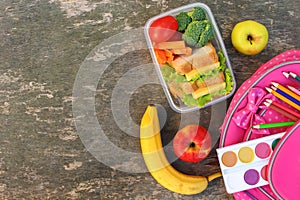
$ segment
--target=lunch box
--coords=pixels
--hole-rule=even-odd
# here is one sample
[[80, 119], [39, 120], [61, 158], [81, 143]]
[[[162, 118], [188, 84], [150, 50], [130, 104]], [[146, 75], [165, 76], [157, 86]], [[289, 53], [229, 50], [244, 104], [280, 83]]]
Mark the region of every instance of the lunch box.
[[[267, 180], [269, 184], [264, 186], [239, 192], [234, 193], [235, 199], [240, 200], [244, 199], [246, 200], [255, 199], [259, 200], [276, 199], [298, 199], [300, 195], [300, 119], [292, 126], [267, 129], [255, 129], [251, 127], [256, 124], [286, 121], [290, 120], [287, 117], [271, 109], [268, 109], [262, 104], [266, 98], [276, 100], [276, 98], [265, 90], [265, 87], [268, 87], [273, 80], [284, 85], [291, 85], [295, 84], [289, 79], [283, 76], [283, 72], [287, 72], [291, 71], [300, 74], [300, 50], [288, 50], [278, 55], [259, 67], [257, 71], [247, 80], [241, 85], [233, 97], [227, 112], [222, 126], [220, 130], [221, 133], [219, 146], [223, 147], [274, 134], [283, 132], [285, 133], [274, 149], [270, 156], [267, 169]], [[299, 89], [299, 85], [293, 85]]]
[[[223, 101], [233, 95], [236, 87], [236, 83], [229, 58], [221, 35], [212, 13], [209, 7], [202, 3], [194, 3], [192, 4], [186, 5], [160, 14], [149, 19], [145, 26], [144, 32], [146, 39], [156, 71], [167, 99], [172, 109], [177, 112], [182, 113], [191, 112], [203, 108], [210, 106], [219, 102]], [[186, 12], [191, 11], [195, 7], [200, 7], [205, 11], [207, 20], [210, 22], [213, 28], [213, 38], [211, 41], [217, 52], [222, 51], [226, 60], [226, 67], [229, 68], [232, 79], [233, 85], [231, 92], [223, 96], [218, 97], [210, 101], [201, 107], [195, 106], [188, 106], [183, 103], [179, 97], [174, 97], [171, 93], [167, 83], [164, 79], [158, 62], [155, 54], [153, 45], [150, 39], [149, 33], [148, 31], [152, 23], [156, 20], [162, 17], [170, 15], [174, 16], [182, 12]]]

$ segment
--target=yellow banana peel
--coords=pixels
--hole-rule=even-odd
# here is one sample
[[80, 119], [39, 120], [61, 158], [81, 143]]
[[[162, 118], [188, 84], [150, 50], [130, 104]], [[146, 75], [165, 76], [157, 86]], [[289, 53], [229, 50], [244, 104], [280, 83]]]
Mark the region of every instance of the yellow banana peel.
[[201, 176], [196, 176], [184, 174], [178, 171], [172, 167], [167, 159], [163, 149], [160, 132], [160, 128], [158, 116], [157, 109], [155, 105], [149, 105], [146, 110], [142, 118], [140, 128], [140, 138], [141, 148], [145, 163], [149, 171], [155, 180], [164, 187], [171, 191], [181, 194], [190, 195], [196, 194], [200, 193], [207, 188], [208, 182], [222, 176], [220, 172], [213, 174], [209, 177]]

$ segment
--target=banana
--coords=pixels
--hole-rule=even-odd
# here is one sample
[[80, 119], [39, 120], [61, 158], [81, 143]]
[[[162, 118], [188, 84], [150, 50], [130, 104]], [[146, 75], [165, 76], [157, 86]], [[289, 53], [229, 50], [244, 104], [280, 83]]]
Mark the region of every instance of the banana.
[[141, 121], [140, 132], [140, 138], [141, 148], [145, 163], [149, 171], [156, 181], [164, 187], [171, 191], [181, 194], [190, 195], [196, 194], [200, 193], [207, 188], [208, 182], [212, 180], [221, 176], [221, 173], [216, 173], [208, 177], [200, 176], [196, 176], [184, 174], [178, 171], [170, 165], [165, 155], [162, 145], [160, 133], [160, 128], [157, 110], [155, 105], [149, 105], [146, 110], [143, 116]]

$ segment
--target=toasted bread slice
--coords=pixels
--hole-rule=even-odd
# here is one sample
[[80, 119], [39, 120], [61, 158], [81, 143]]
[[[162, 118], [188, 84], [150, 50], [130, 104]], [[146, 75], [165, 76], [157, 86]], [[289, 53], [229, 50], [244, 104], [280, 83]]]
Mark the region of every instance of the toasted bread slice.
[[173, 82], [168, 83], [169, 89], [172, 95], [175, 97], [183, 98], [184, 96], [184, 95], [183, 91], [179, 88], [177, 83], [175, 81], [171, 81]]
[[212, 66], [216, 63], [218, 63], [218, 56], [216, 50], [211, 43], [208, 43], [208, 44], [194, 51], [193, 55], [192, 64], [193, 68], [197, 69], [200, 73], [205, 73], [205, 72], [210, 69], [204, 69], [202, 68], [206, 68], [206, 66]]
[[179, 87], [183, 89], [181, 90], [186, 94], [191, 94], [197, 90], [198, 88], [196, 83], [192, 83], [192, 84], [188, 82], [181, 82], [180, 84], [179, 82]]
[[173, 54], [180, 55], [184, 55], [188, 56], [192, 55], [192, 48], [188, 47], [183, 48], [173, 49], [171, 50]]
[[161, 49], [181, 49], [186, 48], [185, 42], [182, 40], [180, 41], [171, 41], [158, 43], [156, 46], [156, 48]]
[[195, 69], [200, 73], [202, 74], [219, 67], [220, 63], [218, 61], [218, 56], [216, 52], [216, 50], [211, 43], [206, 43], [208, 44], [200, 48], [194, 50], [192, 55], [188, 56], [179, 56], [174, 59], [170, 64], [178, 73], [182, 74], [186, 74]]
[[183, 75], [191, 71], [192, 69], [192, 62], [190, 62], [186, 59], [189, 57], [181, 56], [176, 57], [171, 63], [171, 65], [176, 71], [176, 72], [182, 75]]

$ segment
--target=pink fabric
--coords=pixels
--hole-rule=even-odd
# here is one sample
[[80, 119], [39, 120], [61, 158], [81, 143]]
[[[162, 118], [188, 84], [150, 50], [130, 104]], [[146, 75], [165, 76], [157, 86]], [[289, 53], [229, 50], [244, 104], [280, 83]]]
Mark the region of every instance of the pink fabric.
[[[266, 123], [265, 119], [259, 115], [257, 114], [256, 114], [259, 108], [265, 108], [265, 106], [260, 104], [266, 99], [269, 98], [269, 99], [273, 99], [273, 95], [269, 95], [265, 90], [261, 88], [256, 87], [250, 89], [248, 95], [247, 102], [246, 106], [234, 114], [233, 120], [236, 124], [238, 126], [244, 129], [248, 129], [250, 127], [254, 125]], [[259, 134], [270, 134], [269, 130], [267, 129], [261, 129], [255, 133]], [[253, 129], [254, 132], [257, 129]]]
[[[242, 84], [236, 93], [240, 92], [241, 94], [245, 92], [249, 87], [257, 78], [259, 76], [264, 72], [273, 67], [284, 62], [294, 61], [296, 60], [300, 60], [300, 50], [288, 50], [278, 55], [264, 64], [260, 66], [256, 72], [247, 80]], [[228, 109], [228, 113], [232, 112], [232, 110], [234, 106], [234, 102], [235, 102], [235, 104], [238, 99], [236, 95], [235, 98], [236, 99], [233, 98], [232, 102]]]
[[[249, 96], [241, 101], [240, 105], [235, 111], [234, 116], [234, 120], [228, 121], [231, 116], [232, 111], [240, 100], [242, 95], [250, 91], [249, 88], [262, 74], [266, 72], [273, 67], [283, 63], [291, 61], [300, 60], [300, 50], [288, 50], [276, 56], [275, 57], [259, 67], [257, 71], [247, 80], [244, 82], [236, 92], [227, 111], [227, 114], [224, 120], [224, 122], [220, 130], [221, 133], [220, 138], [220, 147], [229, 145], [241, 142], [245, 139], [251, 125], [257, 123], [261, 123], [263, 120], [268, 123], [273, 122], [284, 121], [288, 121], [289, 119], [272, 110], [268, 110], [263, 116], [263, 119], [257, 117], [257, 113], [253, 111], [257, 111], [257, 107], [262, 106], [258, 103], [262, 100], [258, 96], [254, 97]], [[255, 198], [260, 200], [271, 199], [266, 196], [269, 195], [276, 199], [277, 199], [271, 189], [269, 185], [258, 188], [256, 188], [242, 192], [234, 193], [234, 198], [237, 200], [252, 200], [251, 196]], [[279, 79], [286, 84], [294, 86], [292, 82], [286, 79], [282, 74], [282, 70], [278, 69], [273, 71], [271, 75], [264, 78], [259, 82], [254, 87], [263, 88], [269, 85], [271, 81]], [[270, 129], [270, 134], [281, 132], [286, 130], [286, 128], [277, 128], [273, 129]], [[262, 137], [264, 133], [258, 132], [251, 135], [250, 139]], [[300, 67], [291, 69], [300, 74]], [[229, 124], [228, 125], [226, 133], [224, 134], [225, 124]], [[243, 115], [243, 111], [246, 111], [250, 116]], [[250, 92], [260, 93], [260, 91], [252, 91]], [[251, 103], [252, 99], [256, 102]], [[240, 119], [237, 117], [240, 116]], [[244, 121], [245, 127], [243, 124]]]
[[300, 154], [298, 153], [300, 150], [299, 144], [300, 132], [300, 120], [298, 120], [298, 123], [294, 126], [288, 129], [285, 135], [275, 148], [275, 152], [271, 158], [268, 171], [270, 175], [269, 182], [270, 180], [270, 185], [273, 189], [278, 195], [282, 199], [299, 199], [300, 195], [300, 175], [299, 171], [300, 167]]

